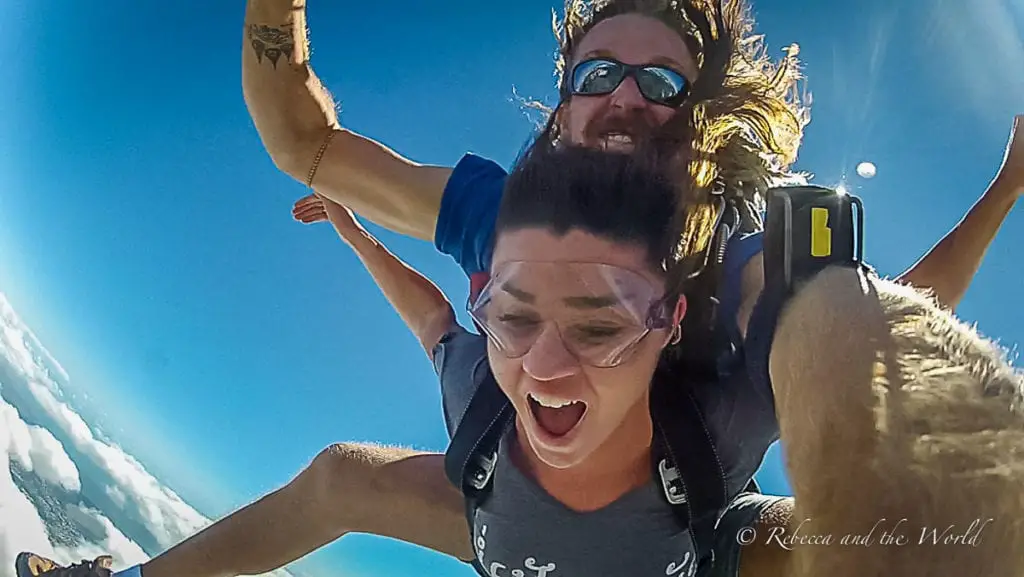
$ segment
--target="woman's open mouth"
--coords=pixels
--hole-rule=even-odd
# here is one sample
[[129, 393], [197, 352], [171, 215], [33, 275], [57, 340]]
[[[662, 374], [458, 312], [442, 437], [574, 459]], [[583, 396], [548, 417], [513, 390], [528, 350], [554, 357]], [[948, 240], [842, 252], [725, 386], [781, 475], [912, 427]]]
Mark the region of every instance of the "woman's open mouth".
[[531, 392], [526, 395], [534, 419], [541, 429], [554, 439], [564, 437], [570, 432], [582, 421], [587, 409], [586, 403], [580, 400], [560, 398]]

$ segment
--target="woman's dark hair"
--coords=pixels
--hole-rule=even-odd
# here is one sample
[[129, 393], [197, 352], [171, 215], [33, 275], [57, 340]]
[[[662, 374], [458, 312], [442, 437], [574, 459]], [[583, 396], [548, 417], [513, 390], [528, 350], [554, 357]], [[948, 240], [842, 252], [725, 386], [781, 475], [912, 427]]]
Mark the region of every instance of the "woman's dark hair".
[[658, 169], [658, 158], [644, 150], [628, 153], [609, 152], [572, 145], [554, 145], [540, 138], [524, 153], [507, 179], [495, 229], [496, 238], [505, 232], [530, 227], [543, 227], [558, 235], [564, 235], [574, 228], [615, 241], [640, 245], [646, 249], [648, 265], [665, 272], [669, 297], [677, 296], [683, 288], [678, 280], [686, 276], [678, 267], [677, 248], [681, 232], [680, 194], [668, 173]]
[[648, 148], [640, 148], [629, 154], [597, 150], [575, 145], [557, 144], [540, 137], [525, 150], [507, 179], [495, 227], [495, 240], [503, 233], [530, 227], [543, 227], [560, 236], [577, 229], [615, 241], [640, 245], [646, 249], [648, 264], [656, 270], [665, 271], [667, 305], [682, 293], [688, 297], [688, 309], [683, 322], [683, 341], [665, 355], [675, 367], [683, 367], [691, 374], [713, 372], [715, 356], [713, 332], [714, 283], [694, 281], [717, 273], [716, 267], [694, 276], [704, 265], [702, 260], [687, 253], [682, 229], [688, 221], [689, 208], [683, 204], [688, 196], [664, 164], [664, 159]]

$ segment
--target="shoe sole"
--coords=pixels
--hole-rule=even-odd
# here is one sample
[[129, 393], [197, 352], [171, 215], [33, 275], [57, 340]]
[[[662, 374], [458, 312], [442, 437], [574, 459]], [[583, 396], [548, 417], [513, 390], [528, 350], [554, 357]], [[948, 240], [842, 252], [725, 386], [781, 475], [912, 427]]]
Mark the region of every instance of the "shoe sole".
[[[16, 577], [37, 577], [41, 574], [51, 570], [60, 568], [60, 565], [49, 559], [30, 552], [22, 552], [16, 557], [15, 564]], [[32, 560], [37, 560], [34, 570]]]
[[28, 561], [32, 554], [23, 552], [18, 555], [15, 562], [15, 569], [16, 577], [37, 577], [32, 574]]

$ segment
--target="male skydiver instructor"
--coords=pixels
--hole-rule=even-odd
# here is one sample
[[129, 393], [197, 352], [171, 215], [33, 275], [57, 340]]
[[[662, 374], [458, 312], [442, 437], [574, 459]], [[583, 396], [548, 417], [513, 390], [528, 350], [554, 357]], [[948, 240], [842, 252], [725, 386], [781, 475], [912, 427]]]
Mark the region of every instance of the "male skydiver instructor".
[[[247, 102], [265, 145], [279, 167], [303, 182], [315, 172], [314, 187], [324, 197], [345, 203], [377, 223], [423, 239], [432, 239], [441, 249], [457, 258], [469, 275], [486, 269], [488, 215], [493, 215], [504, 175], [499, 166], [469, 155], [453, 169], [418, 165], [402, 158], [373, 141], [338, 127], [332, 102], [309, 68], [303, 5], [285, 1], [250, 0], [243, 68]], [[1020, 169], [1002, 174], [959, 227], [903, 278], [915, 284], [934, 287], [939, 299], [952, 307], [960, 298], [1001, 220], [1020, 192]], [[625, 146], [674, 114], [666, 105], [650, 101], [634, 76], [610, 87], [611, 93], [589, 93], [586, 78], [569, 89], [562, 106], [566, 137], [603, 146]], [[672, 38], [680, 34], [656, 20], [617, 15], [587, 27], [577, 22], [576, 37], [569, 33], [561, 48], [567, 62], [581, 63], [586, 53], [606, 52], [629, 64], [645, 64], [660, 55], [681, 64], [675, 73], [700, 81], [685, 43]], [[272, 495], [217, 524], [143, 567], [147, 577], [172, 574], [217, 575], [244, 571], [227, 567], [224, 543], [248, 544], [245, 572], [258, 572], [288, 561], [352, 529], [341, 524], [316, 537], [318, 544], [298, 546], [272, 560], [259, 558], [266, 535], [229, 535], [234, 517], [259, 515], [258, 508], [275, 502]], [[450, 487], [426, 487], [400, 483], [402, 477], [424, 479], [426, 467], [436, 476], [441, 466], [425, 458], [409, 458], [410, 452], [346, 445], [344, 450], [325, 451], [309, 470], [331, 470], [335, 479], [356, 479], [358, 470], [391, 477], [397, 487], [415, 489], [425, 506], [442, 504], [451, 494]], [[779, 101], [770, 110], [783, 127], [767, 142], [784, 167], [795, 155], [801, 123], [799, 112], [786, 113], [790, 103]], [[395, 527], [382, 533], [468, 557], [467, 543], [445, 542], [434, 525], [395, 520]], [[351, 491], [338, 491], [334, 498], [368, 501]], [[615, 74], [623, 69], [611, 60], [596, 63]], [[726, 141], [742, 151], [741, 136]], [[296, 217], [302, 220], [305, 202], [296, 206]], [[1014, 166], [1009, 155], [1004, 168], [1020, 165], [1018, 153]], [[727, 147], [707, 151], [707, 155], [723, 154]], [[729, 183], [727, 170], [716, 176]], [[290, 498], [276, 493], [279, 505]]]

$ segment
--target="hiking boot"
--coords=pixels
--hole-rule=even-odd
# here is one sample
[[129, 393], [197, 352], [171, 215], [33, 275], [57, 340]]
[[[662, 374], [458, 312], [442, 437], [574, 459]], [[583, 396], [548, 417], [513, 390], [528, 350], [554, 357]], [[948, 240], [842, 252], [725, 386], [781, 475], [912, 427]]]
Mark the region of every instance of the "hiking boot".
[[106, 555], [98, 557], [92, 561], [82, 560], [81, 562], [64, 567], [49, 559], [32, 553], [24, 552], [18, 555], [15, 564], [15, 571], [16, 577], [111, 577], [113, 558]]

